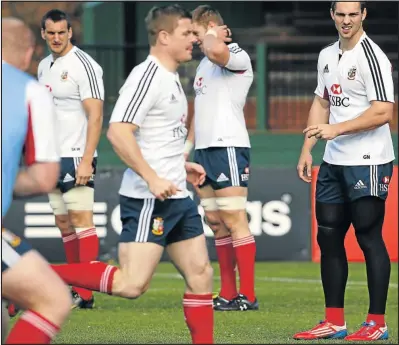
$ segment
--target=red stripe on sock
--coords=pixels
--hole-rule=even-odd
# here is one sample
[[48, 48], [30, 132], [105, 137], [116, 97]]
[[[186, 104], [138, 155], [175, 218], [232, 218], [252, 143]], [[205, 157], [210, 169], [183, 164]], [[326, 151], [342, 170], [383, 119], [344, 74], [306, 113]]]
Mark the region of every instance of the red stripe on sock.
[[213, 338], [214, 328], [214, 315], [212, 299], [212, 294], [208, 294], [198, 295], [185, 293], [183, 300], [183, 306], [185, 318], [188, 327], [191, 334], [193, 344], [213, 344], [214, 342]]
[[255, 289], [254, 285], [255, 281], [255, 268], [256, 250], [256, 246], [253, 235], [241, 239], [233, 241], [233, 245], [239, 273], [240, 281], [240, 293], [247, 297], [250, 302], [254, 302], [256, 297], [255, 296]]
[[215, 239], [216, 251], [218, 259], [220, 272], [221, 282], [221, 287], [219, 295], [225, 299], [230, 300], [237, 296], [236, 272], [235, 269], [236, 263], [235, 252], [233, 247], [231, 235], [220, 239]]
[[385, 326], [386, 322], [385, 323], [385, 318], [384, 314], [371, 314], [369, 313], [367, 317], [366, 322], [369, 323], [372, 321], [374, 321], [377, 325], [384, 326]]
[[59, 327], [48, 320], [38, 313], [30, 310], [22, 314], [22, 315], [16, 323], [10, 333], [5, 343], [8, 344], [50, 344], [52, 340], [56, 335], [59, 331]]

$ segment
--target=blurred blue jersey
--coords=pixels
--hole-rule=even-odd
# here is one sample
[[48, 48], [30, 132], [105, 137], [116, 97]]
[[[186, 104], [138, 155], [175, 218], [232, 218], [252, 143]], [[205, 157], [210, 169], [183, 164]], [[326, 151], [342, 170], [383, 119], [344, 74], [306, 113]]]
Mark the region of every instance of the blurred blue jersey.
[[21, 158], [24, 157], [26, 166], [39, 162], [59, 162], [58, 148], [55, 125], [56, 121], [53, 102], [49, 92], [32, 77], [9, 64], [3, 62], [2, 67], [2, 149], [2, 219], [6, 214], [12, 201], [14, 187], [20, 167]]

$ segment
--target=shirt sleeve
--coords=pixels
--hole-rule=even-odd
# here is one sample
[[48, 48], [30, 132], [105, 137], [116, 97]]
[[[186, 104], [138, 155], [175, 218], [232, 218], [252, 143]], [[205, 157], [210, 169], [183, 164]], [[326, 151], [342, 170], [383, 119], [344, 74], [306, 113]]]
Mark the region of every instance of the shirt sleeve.
[[229, 59], [225, 67], [227, 69], [233, 72], [240, 72], [242, 73], [251, 68], [251, 61], [249, 56], [248, 53], [241, 48], [236, 44], [231, 44], [233, 45], [229, 45], [229, 50], [230, 54]]
[[324, 69], [327, 68], [328, 70], [328, 64], [327, 64], [323, 67], [323, 62], [321, 56], [321, 52], [319, 55], [317, 67], [317, 86], [314, 92], [315, 94], [324, 99], [329, 100], [329, 95], [324, 79]]
[[94, 61], [91, 57], [81, 51], [77, 50], [75, 53], [79, 61], [77, 63], [78, 69], [76, 78], [79, 88], [80, 98], [82, 102], [86, 99], [95, 99], [104, 100], [104, 90], [103, 75], [103, 71], [100, 65]]
[[119, 93], [119, 97], [114, 108], [111, 116], [110, 123], [115, 122], [123, 122], [135, 124], [140, 127], [151, 108], [156, 104], [158, 97], [157, 73], [159, 68], [154, 62], [150, 62], [146, 68], [139, 68], [137, 67], [132, 71]]
[[361, 43], [364, 53], [360, 61], [361, 74], [365, 85], [367, 97], [369, 102], [374, 101], [390, 102], [394, 104], [394, 88], [392, 72], [392, 66], [386, 55], [379, 49], [373, 47], [367, 39]]
[[28, 122], [24, 148], [25, 163], [29, 166], [35, 163], [46, 162], [58, 162], [60, 158], [59, 150], [60, 144], [57, 138], [57, 124], [54, 105], [52, 97], [45, 87], [35, 82], [30, 82], [26, 88], [26, 98], [28, 110]]

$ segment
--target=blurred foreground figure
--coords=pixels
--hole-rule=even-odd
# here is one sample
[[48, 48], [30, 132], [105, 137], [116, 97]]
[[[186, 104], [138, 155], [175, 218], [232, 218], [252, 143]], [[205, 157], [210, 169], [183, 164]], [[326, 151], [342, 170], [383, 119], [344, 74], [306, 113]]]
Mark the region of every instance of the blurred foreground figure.
[[[55, 114], [52, 99], [48, 91], [24, 71], [29, 67], [34, 49], [34, 36], [23, 22], [14, 18], [3, 18], [2, 23], [2, 102], [2, 218], [5, 216], [11, 204], [13, 197], [25, 197], [49, 192], [55, 187], [59, 172], [59, 152], [56, 137]], [[67, 287], [51, 268], [44, 258], [25, 242], [6, 229], [2, 228], [2, 298], [9, 300], [26, 310], [20, 317], [6, 339], [6, 344], [48, 344], [59, 331], [61, 326], [68, 316], [71, 304], [71, 298]], [[26, 167], [20, 169], [21, 153], [24, 157]]]

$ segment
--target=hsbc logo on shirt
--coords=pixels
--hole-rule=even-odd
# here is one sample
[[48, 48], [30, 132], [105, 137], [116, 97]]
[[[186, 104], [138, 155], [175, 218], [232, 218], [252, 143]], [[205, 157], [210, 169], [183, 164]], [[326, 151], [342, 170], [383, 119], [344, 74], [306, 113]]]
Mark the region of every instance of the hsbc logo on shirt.
[[195, 92], [197, 96], [201, 95], [205, 95], [206, 93], [207, 86], [203, 84], [205, 83], [204, 82], [203, 77], [199, 77], [196, 81], [194, 85]]
[[350, 103], [349, 102], [349, 97], [342, 97], [342, 89], [341, 85], [337, 84], [333, 84], [330, 89], [331, 90], [331, 94], [329, 95], [330, 105], [336, 107], [349, 107]]

